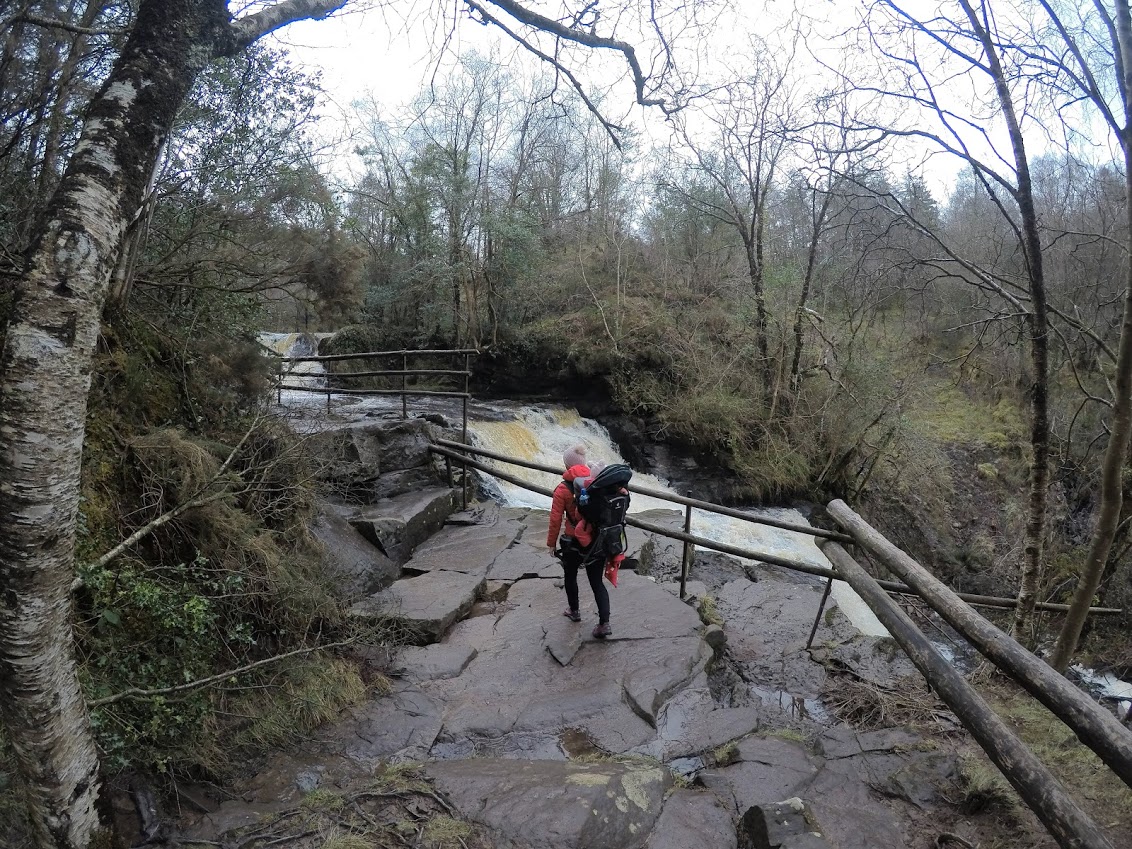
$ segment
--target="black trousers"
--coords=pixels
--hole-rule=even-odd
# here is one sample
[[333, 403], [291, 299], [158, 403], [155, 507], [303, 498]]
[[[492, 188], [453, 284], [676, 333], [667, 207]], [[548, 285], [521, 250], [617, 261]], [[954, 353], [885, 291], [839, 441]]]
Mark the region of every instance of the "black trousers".
[[[582, 568], [586, 557], [586, 552], [574, 539], [563, 537], [561, 543], [561, 560], [564, 571], [564, 582], [570, 610], [579, 610], [578, 570]], [[609, 594], [603, 582], [605, 561], [598, 557], [594, 562], [585, 563], [584, 568], [598, 608], [599, 623], [608, 623], [610, 614]]]

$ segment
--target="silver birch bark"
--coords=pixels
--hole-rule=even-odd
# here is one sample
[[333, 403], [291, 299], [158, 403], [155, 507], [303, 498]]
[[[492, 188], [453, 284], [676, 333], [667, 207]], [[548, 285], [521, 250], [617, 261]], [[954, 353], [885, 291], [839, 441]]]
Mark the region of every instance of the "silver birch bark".
[[104, 87], [89, 106], [80, 141], [26, 258], [0, 360], [0, 717], [13, 744], [20, 773], [29, 794], [34, 841], [38, 847], [86, 849], [100, 825], [96, 809], [99, 761], [75, 664], [70, 600], [83, 438], [93, 350], [98, 335], [101, 310], [126, 228], [138, 209], [154, 161], [176, 113], [200, 70], [215, 56], [234, 53], [268, 31], [298, 18], [322, 16], [343, 4], [344, 0], [291, 0], [233, 23], [222, 0], [146, 0], [140, 7], [134, 28]]

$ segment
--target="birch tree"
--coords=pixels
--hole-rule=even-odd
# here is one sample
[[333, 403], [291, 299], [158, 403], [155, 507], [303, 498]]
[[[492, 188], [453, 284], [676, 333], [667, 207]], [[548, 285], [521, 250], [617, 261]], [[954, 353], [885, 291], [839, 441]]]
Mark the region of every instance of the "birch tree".
[[140, 6], [128, 38], [105, 82], [88, 106], [79, 141], [23, 261], [0, 361], [0, 606], [0, 715], [11, 739], [20, 773], [29, 795], [34, 838], [38, 846], [84, 849], [100, 826], [95, 804], [99, 788], [99, 763], [75, 666], [70, 600], [86, 402], [101, 311], [126, 230], [138, 210], [174, 117], [197, 75], [214, 57], [234, 54], [268, 32], [297, 19], [323, 16], [340, 7], [344, 0], [289, 0], [233, 21], [221, 0], [146, 0]]

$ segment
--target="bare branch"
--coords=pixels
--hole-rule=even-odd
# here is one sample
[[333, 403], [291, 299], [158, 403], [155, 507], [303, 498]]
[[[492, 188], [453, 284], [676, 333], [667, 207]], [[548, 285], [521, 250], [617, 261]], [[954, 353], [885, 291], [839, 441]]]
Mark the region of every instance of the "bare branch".
[[232, 22], [231, 27], [235, 38], [231, 48], [232, 55], [245, 48], [266, 34], [296, 21], [308, 19], [323, 19], [347, 4], [350, 0], [282, 0], [284, 1]]
[[161, 696], [177, 695], [199, 689], [283, 660], [319, 651], [342, 647], [356, 642], [360, 637], [356, 636], [349, 639], [323, 645], [310, 646], [262, 659], [240, 667], [180, 685], [148, 690], [140, 688], [131, 688], [113, 695], [87, 702], [89, 708], [97, 708], [129, 698], [147, 698]]

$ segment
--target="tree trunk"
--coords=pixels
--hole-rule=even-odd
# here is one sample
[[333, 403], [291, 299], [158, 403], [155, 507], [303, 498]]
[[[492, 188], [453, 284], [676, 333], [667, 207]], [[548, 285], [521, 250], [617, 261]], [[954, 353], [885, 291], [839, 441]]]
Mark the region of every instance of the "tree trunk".
[[319, 11], [312, 2], [284, 4], [232, 24], [221, 0], [146, 0], [139, 9], [135, 25], [103, 88], [89, 106], [79, 142], [26, 257], [0, 360], [0, 715], [13, 745], [20, 774], [29, 795], [34, 841], [45, 849], [87, 849], [97, 828], [98, 758], [76, 671], [70, 600], [83, 439], [93, 351], [99, 331], [99, 318], [127, 225], [136, 213], [162, 143], [198, 72], [217, 53], [232, 53], [303, 9], [306, 17]]
[[996, 666], [1005, 671], [1027, 691], [1073, 730], [1079, 740], [1095, 752], [1124, 783], [1132, 787], [1132, 732], [1122, 726], [1110, 710], [1058, 674], [1039, 658], [962, 602], [964, 598], [947, 587], [920, 564], [885, 538], [839, 499], [828, 504], [829, 515], [878, 563], [908, 584], [927, 604]]
[[945, 702], [1063, 849], [1112, 849], [1113, 845], [1092, 818], [1082, 810], [1054, 775], [1013, 733], [949, 660], [944, 659], [906, 613], [884, 593], [873, 578], [835, 542], [822, 546], [841, 577], [846, 580], [876, 615], [938, 695]]
[[[1100, 503], [1097, 521], [1086, 562], [1050, 662], [1059, 672], [1064, 672], [1072, 659], [1094, 595], [1098, 588], [1121, 517], [1123, 495], [1122, 476], [1132, 430], [1132, 266], [1126, 270], [1126, 288], [1117, 358], [1111, 428], [1101, 469]], [[1127, 98], [1132, 78], [1132, 17], [1127, 2], [1117, 2], [1116, 7], [1117, 48], [1122, 58], [1125, 77], [1121, 90]], [[1132, 246], [1132, 165], [1132, 126], [1126, 124], [1121, 135], [1125, 160], [1126, 194], [1126, 241]]]
[[1027, 153], [1012, 94], [993, 38], [968, 0], [959, 1], [983, 50], [1010, 138], [1017, 179], [1014, 199], [1019, 209], [1023, 252], [1031, 301], [1031, 312], [1027, 319], [1031, 345], [1031, 457], [1029, 511], [1026, 529], [1024, 560], [1012, 635], [1019, 640], [1032, 641], [1030, 630], [1040, 577], [1044, 542], [1048, 479], [1049, 432], [1048, 395], [1048, 322], [1042, 252]]

